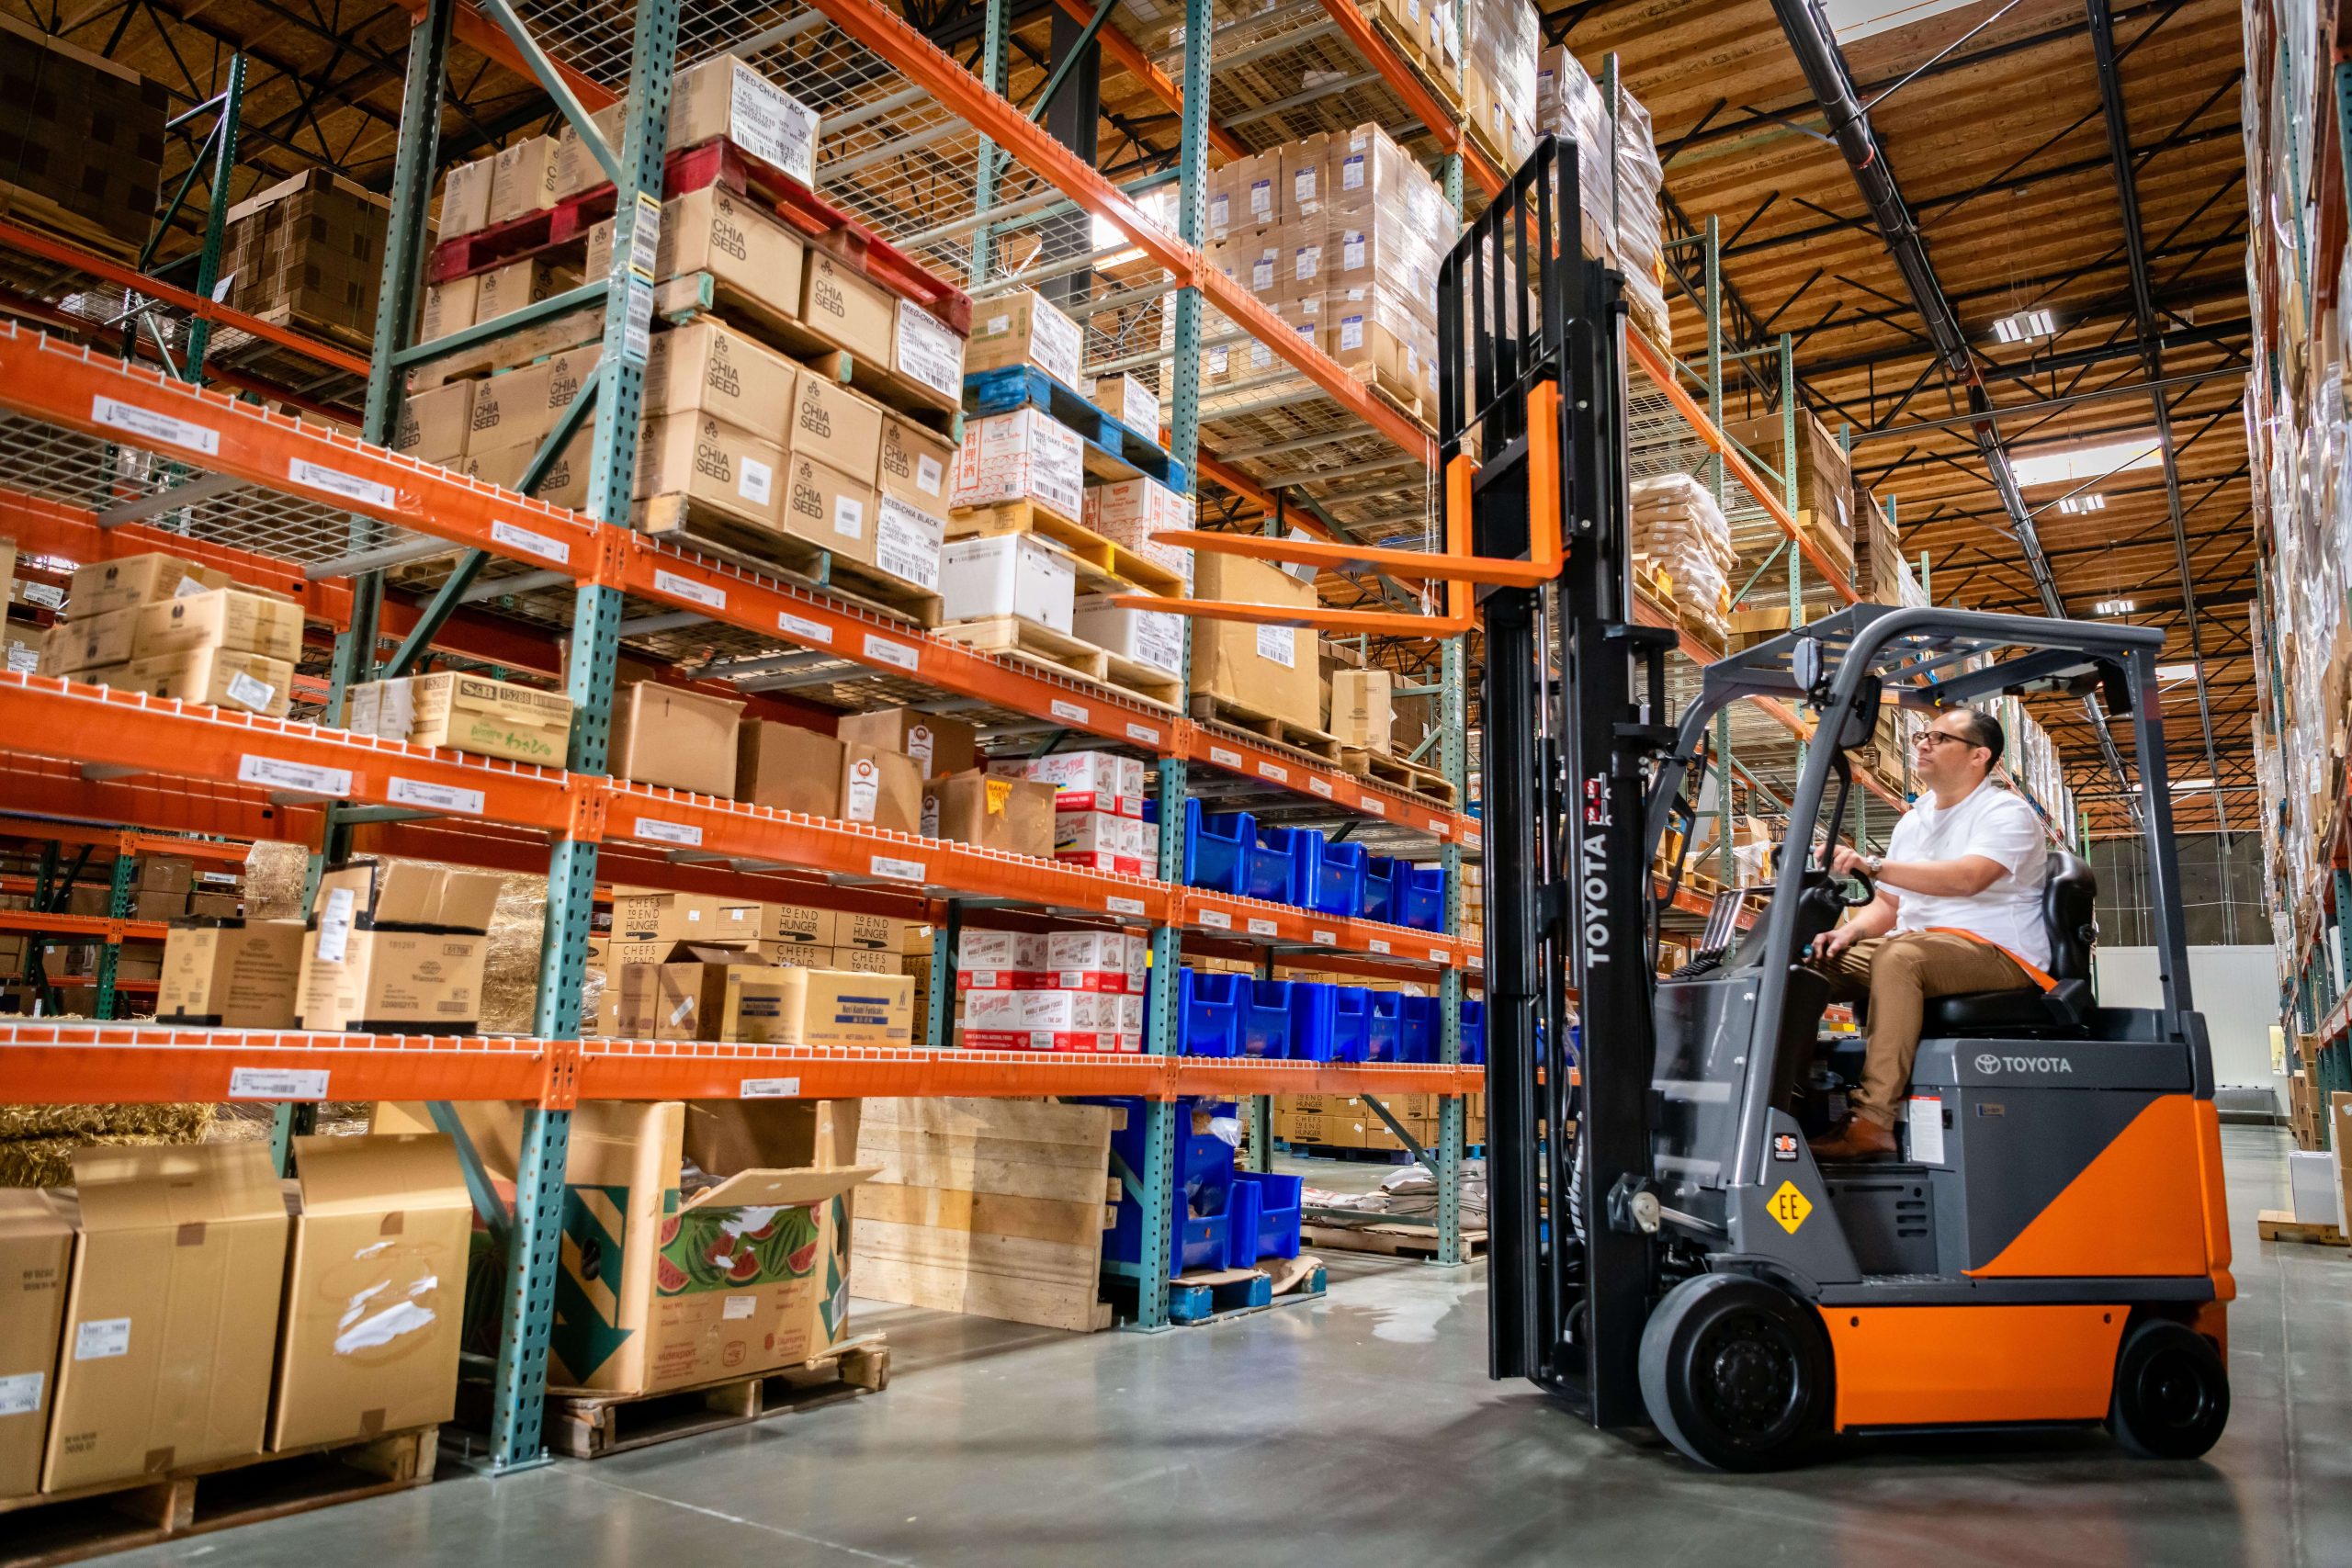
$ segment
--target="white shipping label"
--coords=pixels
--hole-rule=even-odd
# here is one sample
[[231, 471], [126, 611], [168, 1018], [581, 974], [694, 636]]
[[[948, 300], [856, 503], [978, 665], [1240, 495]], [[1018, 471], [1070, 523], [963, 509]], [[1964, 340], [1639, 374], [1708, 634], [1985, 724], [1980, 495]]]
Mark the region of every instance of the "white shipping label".
[[832, 516], [833, 530], [837, 535], [852, 539], [862, 539], [865, 532], [865, 507], [863, 499], [843, 495], [835, 497]]
[[703, 843], [703, 833], [698, 826], [674, 823], [639, 816], [636, 821], [633, 836], [644, 840], [698, 847]]
[[1206, 355], [1209, 375], [1221, 376], [1227, 374], [1229, 367], [1229, 347], [1220, 344], [1208, 349]]
[[569, 546], [566, 542], [553, 538], [503, 521], [493, 521], [491, 530], [492, 543], [503, 544], [551, 562], [561, 564], [569, 562]]
[[657, 590], [713, 609], [724, 609], [728, 601], [725, 591], [713, 585], [696, 581], [670, 571], [657, 569], [654, 577], [654, 585]]
[[818, 128], [817, 116], [751, 67], [738, 60], [730, 75], [729, 137], [746, 152], [773, 164], [806, 186], [815, 186], [814, 156]]
[[757, 1077], [741, 1079], [739, 1089], [739, 1099], [796, 1098], [799, 1095], [800, 1081], [797, 1077]]
[[1272, 937], [1278, 933], [1278, 923], [1271, 919], [1251, 917], [1247, 919], [1247, 929], [1251, 935]]
[[933, 770], [935, 758], [935, 737], [927, 725], [918, 723], [910, 727], [906, 734], [906, 754], [920, 763], [927, 774]]
[[1209, 205], [1209, 218], [1214, 238], [1224, 238], [1230, 226], [1230, 199], [1228, 194], [1219, 193], [1211, 197]]
[[1295, 282], [1311, 282], [1319, 275], [1321, 246], [1317, 245], [1299, 246], [1295, 252], [1294, 276]]
[[1052, 716], [1075, 724], [1084, 725], [1091, 722], [1091, 710], [1080, 705], [1059, 699], [1054, 699], [1049, 702], [1049, 710]]
[[1260, 220], [1270, 218], [1272, 211], [1272, 180], [1261, 179], [1252, 181], [1250, 191], [1250, 205], [1252, 217]]
[[40, 1409], [45, 1373], [37, 1371], [0, 1378], [0, 1417], [34, 1414]]
[[232, 673], [226, 688], [226, 694], [231, 702], [255, 713], [265, 713], [274, 701], [276, 691], [275, 685], [261, 681], [241, 671]]
[[396, 493], [390, 486], [315, 464], [300, 458], [289, 459], [288, 475], [293, 482], [366, 504], [390, 509], [396, 504]]
[[6, 649], [6, 669], [13, 673], [33, 674], [38, 672], [40, 656], [38, 649], [20, 643], [9, 643]]
[[344, 962], [356, 901], [356, 891], [348, 886], [331, 889], [324, 908], [318, 917], [318, 937], [314, 954], [322, 962], [338, 964]]
[[1342, 161], [1342, 187], [1351, 190], [1361, 188], [1365, 184], [1366, 156], [1361, 152], [1351, 154]]
[[330, 1077], [328, 1069], [232, 1068], [228, 1096], [232, 1100], [245, 1100], [322, 1101], [328, 1098]]
[[31, 581], [22, 581], [20, 585], [26, 603], [54, 610], [62, 608], [65, 602], [65, 591], [56, 585]]
[[1907, 1157], [1917, 1164], [1942, 1165], [1945, 1158], [1941, 1097], [1915, 1095], [1908, 1099], [1906, 1123], [1908, 1141]]
[[876, 875], [898, 880], [921, 883], [927, 879], [927, 867], [923, 862], [880, 856], [872, 856], [870, 860], [870, 871]]
[[1363, 318], [1360, 315], [1342, 318], [1340, 333], [1340, 345], [1343, 352], [1362, 348], [1365, 337]]
[[347, 770], [303, 764], [248, 753], [241, 757], [238, 776], [240, 782], [340, 799], [349, 795], [352, 786], [352, 773]]
[[219, 453], [220, 438], [217, 430], [101, 395], [94, 398], [92, 419], [98, 424], [125, 432], [144, 441], [164, 443], [211, 455]]
[[1273, 283], [1274, 265], [1272, 257], [1261, 257], [1251, 265], [1251, 286], [1253, 292], [1262, 293], [1271, 289]]
[[957, 337], [927, 310], [909, 304], [898, 309], [896, 348], [899, 371], [947, 397], [961, 398], [962, 355]]
[[1302, 203], [1315, 200], [1317, 197], [1319, 168], [1302, 168], [1295, 173], [1293, 177], [1295, 200]]
[[1256, 629], [1256, 648], [1259, 655], [1287, 669], [1295, 669], [1296, 665], [1296, 637], [1294, 627], [1261, 626]]
[[128, 1355], [131, 1319], [124, 1317], [81, 1322], [76, 1326], [74, 1344], [74, 1360], [82, 1360], [116, 1358]]
[[944, 467], [937, 458], [926, 454], [918, 456], [915, 471], [917, 487], [927, 494], [935, 496], [940, 495], [944, 478]]
[[757, 1297], [752, 1295], [729, 1295], [724, 1299], [723, 1320], [748, 1319], [754, 1314], [757, 1305]]
[[1343, 258], [1342, 263], [1343, 270], [1354, 271], [1363, 270], [1366, 264], [1366, 240], [1362, 231], [1351, 231], [1344, 235], [1342, 243]]
[[387, 795], [391, 803], [441, 811], [480, 816], [487, 809], [484, 792], [447, 784], [405, 778], [395, 775], [389, 782]]
[[913, 647], [867, 634], [864, 640], [864, 650], [866, 657], [876, 662], [909, 671], [915, 671], [919, 665], [919, 653]]
[[773, 491], [774, 470], [771, 466], [745, 456], [740, 462], [739, 493], [754, 504], [763, 506], [769, 503]]
[[876, 566], [879, 570], [928, 591], [936, 591], [940, 580], [942, 524], [894, 496], [884, 495], [878, 499], [875, 531]]
[[198, 578], [183, 575], [175, 586], [172, 596], [175, 600], [198, 596], [209, 591], [208, 585]]
[[1232, 921], [1228, 912], [1214, 909], [1203, 909], [1197, 912], [1197, 922], [1204, 927], [1222, 930], [1231, 930]]
[[[1042, 369], [1074, 388], [1080, 379], [1083, 355], [1081, 332], [1075, 321], [1069, 316], [1051, 307], [1034, 313], [1033, 346]], [[1048, 423], [1041, 413], [1039, 423]], [[1069, 439], [1077, 441], [1074, 432]]]

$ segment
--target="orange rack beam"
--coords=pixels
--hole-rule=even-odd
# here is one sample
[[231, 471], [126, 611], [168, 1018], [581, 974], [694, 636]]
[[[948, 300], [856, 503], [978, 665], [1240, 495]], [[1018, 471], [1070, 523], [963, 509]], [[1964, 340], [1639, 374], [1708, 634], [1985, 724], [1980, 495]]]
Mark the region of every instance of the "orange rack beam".
[[36, 911], [0, 910], [0, 931], [38, 932], [59, 938], [82, 938], [108, 942], [126, 941], [164, 942], [170, 929], [166, 922]]

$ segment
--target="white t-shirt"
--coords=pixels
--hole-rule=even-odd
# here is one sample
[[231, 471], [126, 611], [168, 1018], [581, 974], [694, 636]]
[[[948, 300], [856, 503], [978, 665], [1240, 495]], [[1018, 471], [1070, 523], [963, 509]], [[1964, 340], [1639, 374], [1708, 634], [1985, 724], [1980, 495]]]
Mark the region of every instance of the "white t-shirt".
[[2005, 874], [1981, 893], [1971, 897], [1940, 897], [1893, 887], [1888, 890], [1899, 900], [1894, 932], [1951, 926], [1978, 933], [2039, 968], [2047, 969], [2051, 955], [2041, 908], [2050, 847], [2038, 817], [2020, 797], [1987, 779], [1952, 807], [1939, 807], [1932, 794], [1925, 795], [1895, 824], [1885, 858], [1892, 862], [1947, 861], [1979, 855], [2005, 866]]

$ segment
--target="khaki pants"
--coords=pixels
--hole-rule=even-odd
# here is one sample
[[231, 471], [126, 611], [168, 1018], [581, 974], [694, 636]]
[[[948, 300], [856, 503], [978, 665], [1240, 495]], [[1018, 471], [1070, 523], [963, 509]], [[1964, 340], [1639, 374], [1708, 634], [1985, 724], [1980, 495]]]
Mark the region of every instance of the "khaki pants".
[[1926, 998], [1954, 994], [2035, 987], [2035, 982], [2004, 951], [1966, 938], [1936, 932], [1912, 931], [1857, 942], [1826, 964], [1834, 1000], [1848, 1002], [1868, 998], [1867, 1049], [1862, 1088], [1851, 1101], [1854, 1113], [1888, 1130], [1894, 1127], [1920, 1042]]

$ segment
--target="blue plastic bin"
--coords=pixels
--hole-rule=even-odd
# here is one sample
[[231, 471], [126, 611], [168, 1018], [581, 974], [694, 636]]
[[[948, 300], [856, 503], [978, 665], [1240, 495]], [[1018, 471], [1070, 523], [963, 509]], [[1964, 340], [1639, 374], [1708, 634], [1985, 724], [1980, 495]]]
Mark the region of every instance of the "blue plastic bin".
[[1321, 847], [1317, 873], [1310, 888], [1307, 906], [1316, 911], [1343, 918], [1355, 918], [1363, 913], [1364, 880], [1368, 852], [1363, 845], [1328, 842]]
[[1461, 1061], [1467, 1065], [1482, 1065], [1487, 1061], [1484, 1000], [1466, 998], [1461, 1002], [1460, 1021]]
[[1204, 1056], [1232, 1056], [1239, 1054], [1240, 1034], [1239, 989], [1250, 978], [1240, 975], [1201, 972], [1186, 967], [1177, 969], [1179, 991], [1179, 1054]]
[[[1252, 1223], [1245, 1227], [1237, 1223], [1228, 1225], [1229, 1267], [1247, 1268], [1266, 1258], [1295, 1258], [1300, 1251], [1304, 1178], [1296, 1176], [1238, 1171], [1234, 1177], [1237, 1200], [1245, 1191], [1250, 1195], [1248, 1206]], [[1238, 1202], [1227, 1212], [1238, 1221], [1243, 1204]]]
[[1363, 919], [1395, 923], [1391, 913], [1393, 883], [1392, 871], [1397, 863], [1386, 857], [1367, 856], [1363, 871], [1360, 912]]
[[1434, 1063], [1437, 1053], [1437, 999], [1390, 992], [1372, 992], [1367, 1060], [1414, 1063]]
[[[1322, 861], [1327, 849], [1323, 833], [1318, 829], [1270, 827], [1260, 829], [1261, 856], [1280, 856], [1287, 863], [1288, 881], [1279, 891], [1254, 891], [1253, 896], [1296, 907], [1306, 907], [1320, 879]], [[1271, 861], [1263, 863], [1257, 872], [1265, 886], [1273, 886], [1274, 871]]]
[[1268, 829], [1261, 831], [1250, 813], [1214, 813], [1204, 811], [1198, 800], [1187, 799], [1182, 874], [1186, 885], [1294, 906], [1301, 900], [1302, 875], [1311, 878], [1322, 846], [1321, 833], [1310, 829]]
[[1391, 922], [1423, 931], [1442, 931], [1444, 916], [1444, 874], [1442, 866], [1419, 867], [1401, 861], [1392, 863], [1391, 897]]
[[[1173, 1103], [1177, 1120], [1175, 1190], [1172, 1195], [1169, 1266], [1171, 1276], [1190, 1269], [1229, 1268], [1238, 1217], [1244, 1234], [1257, 1233], [1256, 1192], [1241, 1197], [1237, 1213], [1233, 1146], [1212, 1134], [1193, 1132], [1195, 1109], [1205, 1107], [1212, 1114], [1233, 1115], [1233, 1105], [1182, 1098]], [[1105, 1261], [1130, 1264], [1141, 1263], [1141, 1205], [1123, 1186], [1116, 1223], [1105, 1238]], [[1130, 1171], [1140, 1172], [1146, 1164], [1146, 1104], [1141, 1099], [1123, 1098], [1100, 1102], [1125, 1108], [1125, 1125], [1113, 1134], [1113, 1148]]]
[[1335, 1034], [1337, 994], [1340, 988], [1328, 983], [1296, 981], [1289, 982], [1289, 1053], [1293, 1060], [1336, 1061], [1337, 1038]]
[[1329, 1059], [1340, 1062], [1361, 1063], [1369, 1059], [1370, 993], [1363, 987], [1333, 986], [1331, 1031], [1332, 1055]]

